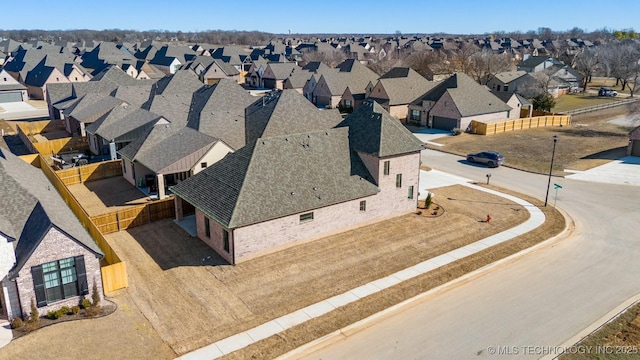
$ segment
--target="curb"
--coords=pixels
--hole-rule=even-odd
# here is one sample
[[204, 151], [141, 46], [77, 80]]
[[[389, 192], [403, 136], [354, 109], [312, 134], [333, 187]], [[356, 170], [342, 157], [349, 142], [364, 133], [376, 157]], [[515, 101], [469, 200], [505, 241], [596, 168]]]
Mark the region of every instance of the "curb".
[[278, 360], [292, 359], [296, 359], [303, 355], [311, 353], [344, 339], [404, 310], [404, 309], [433, 295], [450, 289], [474, 278], [480, 276], [497, 267], [511, 262], [516, 260], [527, 254], [554, 243], [569, 236], [575, 229], [575, 223], [571, 217], [564, 211], [558, 208], [565, 220], [565, 228], [558, 234], [535, 245], [496, 261], [439, 286], [404, 301], [345, 327], [324, 336], [284, 354], [277, 357]]
[[563, 348], [562, 352], [558, 354], [550, 354], [540, 359], [543, 360], [549, 360], [556, 359], [563, 355], [567, 348], [575, 346], [580, 342], [596, 332], [611, 322], [615, 320], [630, 308], [640, 302], [640, 294], [637, 294], [624, 302], [609, 312], [581, 331], [558, 346], [557, 348]]

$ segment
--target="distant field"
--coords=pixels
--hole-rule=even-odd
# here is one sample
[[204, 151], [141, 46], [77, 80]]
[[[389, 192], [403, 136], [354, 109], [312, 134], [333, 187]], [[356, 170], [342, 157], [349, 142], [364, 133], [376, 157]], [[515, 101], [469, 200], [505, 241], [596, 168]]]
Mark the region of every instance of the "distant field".
[[569, 94], [567, 95], [563, 95], [556, 99], [556, 106], [552, 108], [552, 112], [558, 113], [587, 107], [609, 103], [617, 101], [620, 101], [620, 98], [614, 97], [600, 97], [595, 94]]

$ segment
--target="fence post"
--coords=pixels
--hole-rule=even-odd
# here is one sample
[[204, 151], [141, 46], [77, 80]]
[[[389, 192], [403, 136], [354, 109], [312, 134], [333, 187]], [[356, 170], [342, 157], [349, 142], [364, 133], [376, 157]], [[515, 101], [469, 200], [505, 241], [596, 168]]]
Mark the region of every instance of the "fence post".
[[119, 212], [116, 212], [116, 221], [118, 232], [121, 231], [120, 221], [119, 216]]

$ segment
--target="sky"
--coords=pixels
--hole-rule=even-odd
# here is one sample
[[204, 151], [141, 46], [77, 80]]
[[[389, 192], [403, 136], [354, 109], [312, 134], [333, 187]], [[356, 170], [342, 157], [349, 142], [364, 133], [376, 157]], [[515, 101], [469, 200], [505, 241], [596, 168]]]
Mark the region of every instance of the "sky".
[[[16, 2], [3, 1], [0, 7], [0, 29], [33, 29], [56, 30], [86, 29], [99, 30], [107, 29], [162, 30], [189, 32], [211, 30], [255, 30], [279, 34], [306, 34], [310, 33], [343, 34], [443, 33], [452, 34], [488, 34], [500, 31], [506, 32], [536, 30], [541, 27], [548, 27], [555, 31], [563, 31], [576, 27], [589, 31], [605, 28], [612, 30], [631, 29], [640, 30], [640, 0], [634, 0], [564, 0], [548, 1], [460, 0], [423, 1], [411, 0], [364, 1], [326, 0], [306, 1], [258, 0], [229, 1], [209, 0], [157, 1], [145, 0], [74, 1], [66, 0], [23, 0]], [[25, 11], [16, 11], [18, 6]]]

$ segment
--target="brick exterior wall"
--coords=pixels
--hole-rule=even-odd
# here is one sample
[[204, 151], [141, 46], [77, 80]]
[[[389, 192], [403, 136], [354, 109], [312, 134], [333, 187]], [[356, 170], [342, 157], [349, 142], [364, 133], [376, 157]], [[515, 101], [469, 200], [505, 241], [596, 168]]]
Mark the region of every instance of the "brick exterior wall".
[[[31, 272], [31, 268], [44, 263], [76, 256], [84, 255], [85, 264], [89, 293], [86, 297], [90, 299], [93, 283], [96, 282], [99, 295], [103, 299], [103, 290], [101, 280], [100, 260], [91, 252], [55, 228], [51, 228], [39, 245], [20, 271], [18, 277], [14, 280], [18, 290], [19, 300], [22, 307], [22, 314], [29, 314], [30, 310], [31, 299], [35, 300], [34, 285]], [[41, 315], [45, 314], [49, 311], [56, 310], [65, 305], [69, 307], [80, 304], [81, 296], [77, 296], [52, 303], [38, 309]]]
[[16, 317], [22, 316], [16, 283], [12, 281], [5, 278], [0, 282], [1, 288], [0, 287], [1, 292], [0, 296], [4, 296], [1, 300], [3, 305], [3, 312], [0, 316], [0, 318], [10, 320]]
[[[210, 219], [210, 238], [205, 237], [204, 215], [196, 210], [197, 231], [200, 238], [228, 261], [236, 263], [302, 242], [308, 241], [376, 222], [383, 219], [402, 215], [415, 211], [417, 206], [420, 153], [404, 155], [380, 159], [367, 153], [360, 155], [374, 177], [377, 176], [381, 192], [375, 195], [337, 204], [235, 229], [230, 232], [230, 251], [235, 253], [235, 258], [222, 250], [222, 226]], [[300, 214], [313, 212], [313, 221], [300, 222]], [[383, 161], [390, 161], [390, 175], [384, 175]], [[396, 187], [396, 174], [402, 174], [402, 187]], [[413, 199], [408, 198], [408, 187], [413, 185]], [[359, 203], [366, 200], [366, 210], [361, 212]]]

